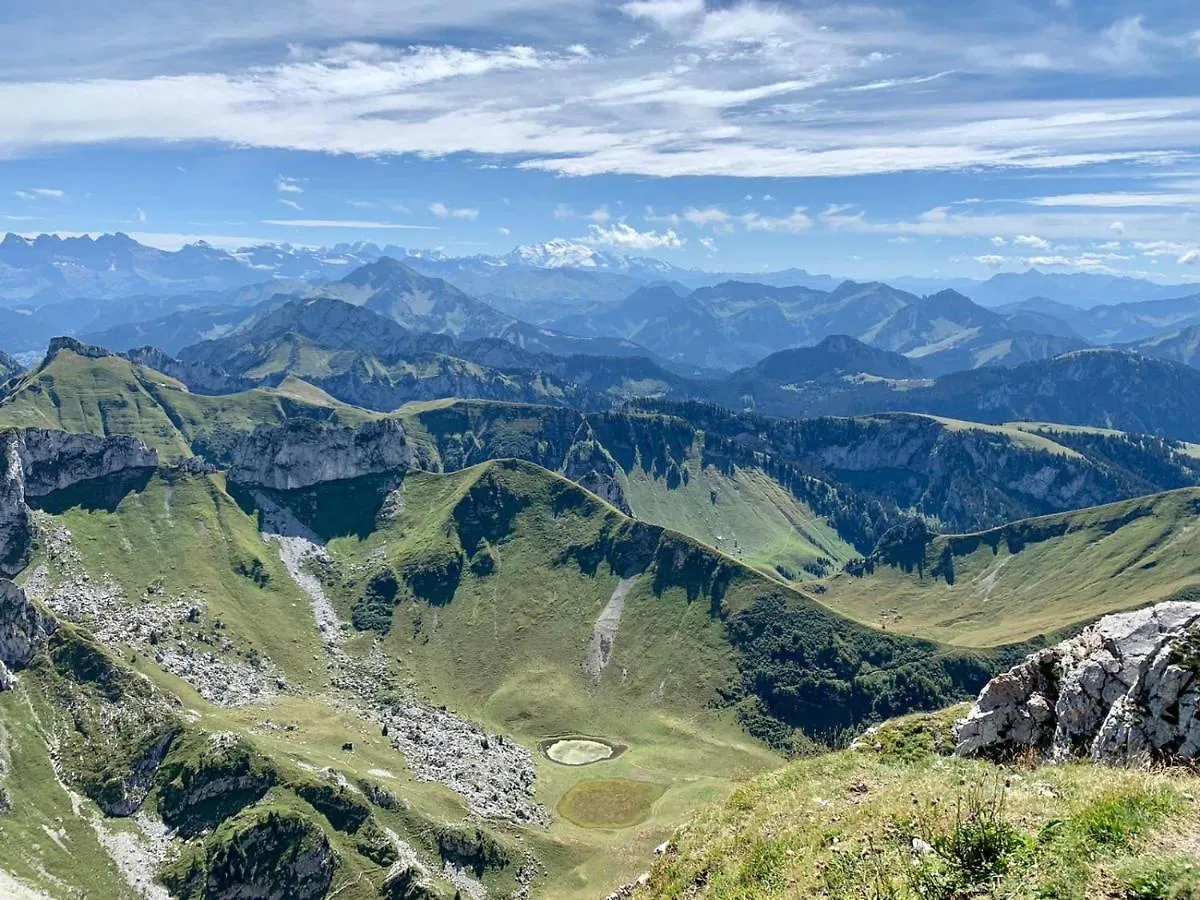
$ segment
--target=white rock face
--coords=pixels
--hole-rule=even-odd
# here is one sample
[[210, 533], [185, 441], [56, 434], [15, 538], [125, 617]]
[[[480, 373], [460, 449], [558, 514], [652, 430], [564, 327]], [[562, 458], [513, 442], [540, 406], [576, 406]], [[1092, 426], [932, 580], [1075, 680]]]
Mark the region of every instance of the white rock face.
[[0, 575], [14, 575], [24, 568], [32, 532], [27, 497], [40, 497], [82, 482], [126, 472], [152, 469], [158, 465], [157, 453], [131, 436], [104, 436], [31, 428], [6, 432], [1, 438], [3, 451], [0, 461]]
[[279, 426], [259, 426], [234, 448], [230, 479], [237, 483], [279, 490], [290, 490], [410, 467], [413, 462], [413, 450], [407, 441], [403, 427], [397, 420], [385, 419], [367, 423], [356, 429], [324, 424], [304, 419], [296, 419]]
[[27, 665], [53, 628], [53, 624], [29, 601], [21, 588], [6, 579], [0, 579], [0, 670], [6, 673], [10, 670], [18, 670]]
[[1119, 763], [1150, 758], [1189, 760], [1200, 756], [1200, 603], [1169, 602], [1135, 612], [1106, 616], [1077, 637], [1035, 654], [988, 684], [966, 718], [956, 725], [957, 751], [960, 755], [1001, 755], [1030, 747], [1055, 759], [1087, 757], [1099, 762]]

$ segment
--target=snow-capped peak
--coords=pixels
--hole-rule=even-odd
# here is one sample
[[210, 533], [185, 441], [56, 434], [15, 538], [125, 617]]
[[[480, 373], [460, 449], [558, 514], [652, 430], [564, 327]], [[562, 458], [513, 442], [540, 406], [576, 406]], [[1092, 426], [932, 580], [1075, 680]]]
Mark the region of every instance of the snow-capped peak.
[[512, 263], [542, 268], [611, 268], [608, 256], [588, 246], [561, 238], [557, 238], [538, 244], [518, 246], [508, 254], [507, 260]]

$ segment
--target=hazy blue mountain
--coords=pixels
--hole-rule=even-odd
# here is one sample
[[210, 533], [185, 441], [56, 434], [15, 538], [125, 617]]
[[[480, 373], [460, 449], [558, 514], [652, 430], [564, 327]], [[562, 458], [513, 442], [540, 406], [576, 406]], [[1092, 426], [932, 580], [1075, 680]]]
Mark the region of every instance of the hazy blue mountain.
[[735, 373], [727, 380], [751, 384], [762, 381], [777, 383], [783, 385], [815, 381], [826, 378], [862, 374], [892, 379], [911, 379], [923, 377], [924, 373], [919, 365], [901, 354], [871, 346], [846, 335], [830, 335], [814, 346], [789, 349], [772, 354], [753, 366]]
[[1200, 369], [1200, 325], [1192, 325], [1185, 328], [1165, 333], [1137, 342], [1121, 345], [1121, 349], [1133, 351], [1144, 355], [1188, 365]]
[[1101, 305], [1081, 310], [1046, 298], [1038, 297], [998, 308], [1009, 313], [1030, 312], [1054, 317], [1069, 325], [1078, 335], [1095, 344], [1118, 344], [1139, 341], [1200, 323], [1200, 293], [1194, 292], [1189, 294], [1172, 296], [1164, 299]]
[[1137, 278], [1088, 273], [1044, 273], [1033, 268], [1023, 273], [999, 273], [966, 292], [978, 303], [988, 306], [998, 306], [1018, 302], [1033, 297], [1042, 297], [1075, 307], [1085, 309], [1100, 305], [1109, 305], [1168, 299], [1195, 292], [1196, 285], [1165, 285]]
[[885, 411], [921, 412], [976, 422], [1040, 421], [1089, 426], [1165, 436], [1181, 440], [1200, 441], [1200, 370], [1178, 363], [1111, 349], [1088, 349], [1011, 367], [992, 366], [948, 374], [931, 381], [865, 380], [845, 377], [795, 384], [763, 379], [749, 383], [734, 376], [702, 386], [707, 399], [732, 408], [753, 410], [766, 415], [802, 418], [820, 415], [856, 415]]

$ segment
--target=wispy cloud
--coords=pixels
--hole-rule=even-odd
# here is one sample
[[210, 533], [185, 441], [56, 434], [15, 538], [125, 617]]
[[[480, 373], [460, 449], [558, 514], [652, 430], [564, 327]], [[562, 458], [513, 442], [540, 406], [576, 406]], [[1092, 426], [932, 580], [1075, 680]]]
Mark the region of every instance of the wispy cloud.
[[790, 215], [783, 217], [764, 216], [757, 213], [746, 214], [740, 218], [747, 231], [763, 231], [801, 233], [810, 230], [813, 223], [803, 207], [795, 207]]
[[851, 86], [847, 90], [854, 92], [861, 92], [883, 90], [899, 87], [924, 84], [955, 74], [954, 70], [948, 70], [923, 76], [914, 76], [902, 78], [892, 78]]
[[430, 204], [428, 208], [431, 213], [437, 217], [443, 219], [452, 218], [473, 221], [479, 217], [479, 210], [475, 208], [452, 208], [441, 202], [435, 202]]
[[275, 186], [277, 191], [281, 193], [290, 193], [299, 194], [304, 192], [304, 188], [300, 184], [298, 179], [282, 176], [277, 176], [275, 180]]
[[303, 228], [317, 228], [359, 230], [419, 230], [432, 231], [439, 230], [437, 226], [407, 224], [369, 220], [311, 219], [263, 219], [262, 224], [284, 227]]
[[280, 198], [278, 203], [297, 211], [302, 211], [303, 207], [295, 201], [284, 198]]
[[[627, 27], [649, 23], [659, 36], [639, 46], [613, 42], [581, 54], [577, 43], [496, 46], [483, 50], [436, 46], [348, 43], [317, 50], [295, 45], [287, 57], [248, 66], [136, 77], [0, 82], [0, 154], [23, 155], [63, 146], [124, 141], [213, 141], [229, 145], [359, 154], [486, 155], [495, 163], [576, 176], [596, 175], [810, 177], [989, 168], [1047, 170], [1111, 163], [1144, 168], [1196, 153], [1200, 96], [1105, 94], [1091, 73], [1136, 72], [1164, 57], [1192, 59], [1191, 46], [1135, 17], [1094, 30], [1061, 23], [1043, 29], [954, 31], [950, 24], [914, 23], [897, 11], [814, 6], [803, 10], [745, 0], [707, 8], [701, 0], [638, 0], [623, 5]], [[937, 91], [886, 89], [941, 80]], [[276, 185], [285, 194], [304, 188], [282, 175]]]
[[66, 192], [60, 189], [44, 188], [30, 188], [25, 190], [17, 190], [12, 193], [21, 200], [34, 201], [41, 199], [61, 200], [66, 198]]

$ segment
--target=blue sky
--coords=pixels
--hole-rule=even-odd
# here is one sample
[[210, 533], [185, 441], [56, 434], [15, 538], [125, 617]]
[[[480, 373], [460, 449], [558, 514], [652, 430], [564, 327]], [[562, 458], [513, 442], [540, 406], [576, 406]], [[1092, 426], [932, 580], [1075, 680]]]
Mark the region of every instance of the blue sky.
[[365, 239], [463, 254], [503, 252], [515, 245], [560, 237], [704, 268], [750, 271], [791, 266], [860, 277], [988, 274], [1034, 266], [1053, 271], [1121, 272], [1168, 280], [1200, 280], [1200, 3], [1063, 0], [887, 3], [523, 0], [216, 0], [200, 4], [163, 0], [45, 0], [0, 5], [0, 231], [123, 232], [168, 248], [199, 237], [226, 246], [263, 240], [316, 244]]

